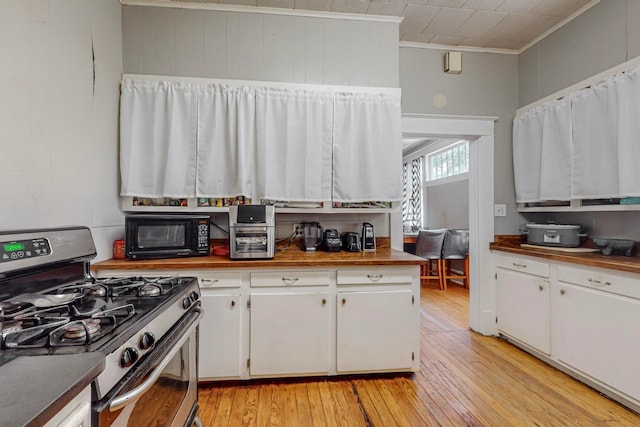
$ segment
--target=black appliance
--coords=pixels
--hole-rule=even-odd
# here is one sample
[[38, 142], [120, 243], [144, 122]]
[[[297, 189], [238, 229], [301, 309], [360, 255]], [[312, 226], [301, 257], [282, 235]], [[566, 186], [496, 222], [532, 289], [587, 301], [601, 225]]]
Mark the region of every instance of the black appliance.
[[342, 236], [342, 250], [348, 252], [357, 252], [361, 251], [361, 242], [360, 235], [355, 232], [343, 232], [341, 238]]
[[[91, 426], [156, 424], [187, 427], [197, 421], [197, 347], [198, 325], [203, 314], [197, 278], [186, 277], [122, 277], [96, 278], [91, 275], [89, 261], [97, 255], [90, 230], [84, 226], [54, 229], [0, 232], [0, 377], [3, 369], [11, 369], [12, 359], [38, 357], [38, 363], [60, 366], [60, 358], [69, 358], [71, 364], [77, 354], [91, 352], [105, 357], [105, 368], [92, 383]], [[24, 372], [24, 382], [37, 381], [41, 378], [29, 378], [29, 372]], [[158, 395], [164, 396], [159, 408], [157, 399]]]
[[333, 229], [324, 230], [323, 236], [322, 247], [324, 251], [331, 252], [337, 252], [341, 251], [341, 245], [342, 247], [340, 236], [337, 230]]
[[274, 257], [275, 251], [275, 210], [274, 206], [257, 205], [234, 205], [229, 208], [229, 235], [230, 259], [269, 259]]
[[209, 242], [210, 236], [210, 216], [193, 215], [136, 214], [125, 216], [125, 255], [131, 259], [150, 259], [197, 256], [207, 256], [210, 252]]
[[376, 250], [376, 245], [374, 228], [372, 224], [365, 221], [362, 225], [362, 230], [361, 234], [362, 240], [362, 250], [371, 252]]
[[303, 235], [301, 243], [302, 249], [305, 251], [316, 251], [320, 246], [322, 242], [323, 236], [323, 229], [319, 222], [303, 222], [302, 225], [303, 231], [302, 229]]

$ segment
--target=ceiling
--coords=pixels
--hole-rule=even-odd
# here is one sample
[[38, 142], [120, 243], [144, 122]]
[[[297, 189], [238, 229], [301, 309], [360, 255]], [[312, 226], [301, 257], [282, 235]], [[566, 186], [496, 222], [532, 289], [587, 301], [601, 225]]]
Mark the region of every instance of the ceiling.
[[504, 49], [514, 51], [520, 51], [543, 35], [566, 23], [571, 19], [599, 2], [599, 0], [187, 0], [191, 2], [260, 7], [293, 9], [301, 11], [314, 11], [357, 14], [394, 16], [403, 17], [400, 27], [400, 42], [406, 42], [486, 49]]

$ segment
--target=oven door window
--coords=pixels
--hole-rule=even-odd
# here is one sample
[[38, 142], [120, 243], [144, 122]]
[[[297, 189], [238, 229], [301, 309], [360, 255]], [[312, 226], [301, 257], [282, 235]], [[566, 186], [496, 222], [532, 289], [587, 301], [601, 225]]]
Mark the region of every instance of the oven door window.
[[[191, 408], [193, 401], [198, 398], [194, 394], [195, 383], [193, 379], [195, 370], [194, 349], [193, 338], [190, 338], [175, 355], [164, 369], [155, 383], [138, 399], [118, 410], [112, 412], [107, 408], [100, 413], [99, 420], [99, 426], [163, 426], [184, 425], [185, 417]], [[146, 374], [136, 385], [137, 386], [147, 378]]]
[[239, 229], [236, 231], [235, 244], [236, 253], [258, 253], [267, 252], [268, 248], [268, 239], [266, 230], [264, 231], [257, 231], [253, 230], [247, 231]]

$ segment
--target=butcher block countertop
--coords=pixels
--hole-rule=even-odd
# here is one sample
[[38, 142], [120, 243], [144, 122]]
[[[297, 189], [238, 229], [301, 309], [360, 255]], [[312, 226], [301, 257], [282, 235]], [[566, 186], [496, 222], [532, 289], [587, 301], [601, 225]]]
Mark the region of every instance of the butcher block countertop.
[[[608, 256], [604, 256], [600, 252], [586, 253], [575, 253], [558, 251], [551, 248], [538, 247], [533, 248], [529, 245], [523, 247], [520, 245], [524, 242], [521, 235], [506, 235], [504, 236], [495, 236], [494, 242], [490, 244], [490, 249], [492, 250], [547, 259], [557, 261], [578, 264], [607, 269], [636, 273], [640, 273], [640, 255], [638, 252], [638, 242], [634, 250], [633, 256], [629, 257], [616, 255]], [[592, 241], [588, 240], [580, 247], [585, 248], [596, 248]]]
[[411, 254], [390, 248], [389, 238], [377, 238], [377, 250], [373, 252], [326, 252], [322, 251], [312, 252], [305, 252], [296, 244], [288, 245], [277, 244], [274, 258], [265, 260], [232, 260], [227, 256], [220, 256], [212, 255], [203, 257], [176, 258], [152, 260], [142, 260], [112, 259], [92, 264], [92, 270], [118, 270], [163, 269], [207, 269], [230, 268], [269, 268], [292, 267], [321, 267], [344, 266], [405, 266], [425, 264], [426, 260]]

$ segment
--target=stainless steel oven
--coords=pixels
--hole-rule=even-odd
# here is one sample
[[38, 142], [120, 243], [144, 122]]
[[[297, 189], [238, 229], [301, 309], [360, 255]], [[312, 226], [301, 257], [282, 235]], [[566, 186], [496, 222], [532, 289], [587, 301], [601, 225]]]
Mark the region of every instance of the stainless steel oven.
[[197, 423], [198, 325], [203, 314], [198, 281], [195, 277], [136, 276], [95, 278], [91, 275], [89, 261], [97, 255], [90, 230], [84, 226], [54, 229], [0, 232], [0, 369], [10, 369], [10, 361], [17, 358], [31, 358], [54, 369], [65, 360], [73, 364], [74, 355], [90, 352], [104, 356], [104, 368], [91, 383], [91, 426], [188, 426]]
[[202, 310], [197, 308], [172, 329], [155, 347], [154, 351], [150, 353], [124, 378], [109, 391], [103, 400], [94, 405], [99, 427], [114, 426], [144, 426], [148, 425], [165, 426], [186, 426], [197, 422], [197, 357], [198, 323], [202, 315]]

